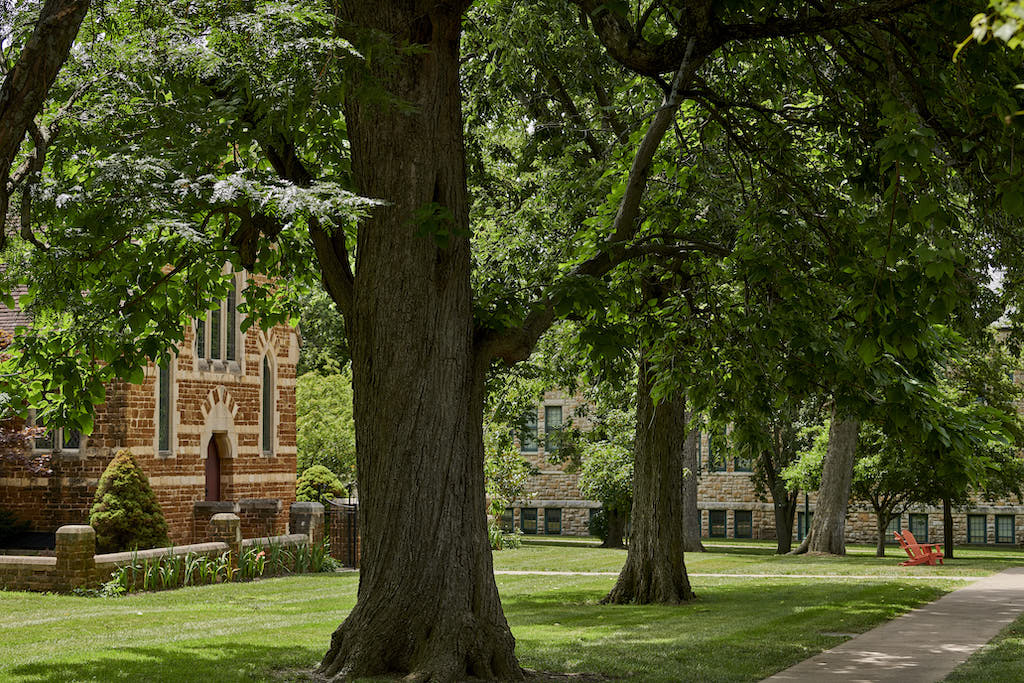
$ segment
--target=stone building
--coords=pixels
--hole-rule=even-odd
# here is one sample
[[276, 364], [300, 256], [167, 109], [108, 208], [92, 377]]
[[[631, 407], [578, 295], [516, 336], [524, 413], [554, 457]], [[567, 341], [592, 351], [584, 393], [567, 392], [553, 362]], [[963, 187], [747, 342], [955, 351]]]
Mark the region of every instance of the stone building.
[[[585, 500], [577, 488], [578, 475], [550, 462], [545, 443], [557, 443], [557, 433], [565, 420], [571, 419], [581, 428], [586, 429], [586, 419], [576, 416], [582, 400], [554, 391], [546, 393], [536, 411], [536, 420], [529, 420], [527, 437], [520, 440], [520, 452], [539, 472], [528, 479], [526, 496], [505, 511], [504, 525], [531, 534], [587, 535], [589, 518], [593, 510], [601, 508], [600, 501]], [[706, 538], [737, 538], [776, 539], [776, 531], [772, 503], [758, 499], [752, 479], [752, 463], [730, 455], [720, 447], [722, 438], [704, 433], [699, 438], [698, 498], [702, 535]], [[978, 498], [968, 509], [953, 511], [954, 537], [958, 544], [1024, 544], [1024, 506], [1014, 501], [987, 502]], [[943, 519], [941, 507], [913, 506], [890, 524], [887, 539], [891, 538], [891, 531], [910, 529], [920, 542], [941, 542], [943, 537]], [[852, 500], [848, 513], [846, 531], [849, 542], [873, 543], [877, 541], [876, 519], [869, 505]], [[800, 504], [794, 523], [794, 541], [802, 540], [816, 505], [816, 494], [812, 492]]]
[[[61, 525], [86, 523], [100, 475], [118, 450], [129, 448], [147, 474], [163, 510], [173, 543], [189, 543], [203, 534], [209, 518], [218, 511], [239, 513], [245, 537], [284, 533], [290, 503], [295, 500], [296, 454], [295, 370], [298, 357], [297, 331], [281, 324], [265, 332], [254, 326], [243, 332], [237, 306], [244, 294], [245, 274], [236, 274], [233, 291], [218, 306], [186, 329], [183, 344], [159, 365], [150, 363], [141, 384], [115, 382], [106, 387], [106, 402], [95, 408], [93, 433], [87, 436], [56, 427], [34, 441], [33, 448], [52, 453], [50, 476], [36, 477], [0, 464], [0, 508], [29, 523], [34, 532], [52, 533]], [[0, 330], [28, 322], [21, 311], [0, 308]]]

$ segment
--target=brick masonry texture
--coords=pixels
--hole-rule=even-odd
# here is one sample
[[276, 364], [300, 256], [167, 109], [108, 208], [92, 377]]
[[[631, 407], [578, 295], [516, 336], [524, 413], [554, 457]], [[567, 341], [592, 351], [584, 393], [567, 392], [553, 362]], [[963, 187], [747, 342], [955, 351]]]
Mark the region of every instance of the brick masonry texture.
[[[298, 340], [295, 330], [283, 324], [265, 332], [254, 327], [238, 335], [239, 360], [228, 362], [196, 358], [194, 327], [185, 329], [185, 338], [172, 360], [172, 411], [171, 450], [157, 451], [157, 367], [151, 363], [140, 386], [119, 382], [108, 385], [105, 404], [96, 407], [94, 433], [83, 440], [82, 449], [54, 453], [50, 477], [31, 477], [9, 465], [0, 465], [0, 506], [30, 524], [33, 531], [54, 532], [59, 526], [86, 523], [99, 477], [116, 452], [128, 447], [146, 472], [166, 517], [172, 542], [179, 544], [192, 542], [205, 526], [206, 519], [197, 520], [194, 505], [206, 499], [205, 476], [207, 448], [212, 438], [217, 444], [220, 458], [221, 499], [238, 502], [251, 501], [237, 509], [245, 535], [278, 535], [286, 532], [288, 507], [295, 499], [296, 458], [295, 425], [295, 369], [298, 358]], [[274, 404], [273, 448], [265, 452], [260, 443], [261, 425], [262, 365], [265, 355], [272, 359]], [[274, 500], [273, 506], [252, 504], [253, 500]]]
[[[558, 405], [563, 407], [563, 420], [571, 420], [584, 430], [589, 424], [584, 416], [577, 415], [584, 404], [580, 397], [572, 397], [560, 391], [548, 391], [538, 409], [538, 452], [522, 454], [540, 472], [528, 478], [525, 499], [513, 502], [514, 528], [522, 529], [522, 510], [536, 510], [538, 532], [544, 533], [545, 508], [561, 509], [561, 534], [577, 536], [587, 535], [590, 509], [600, 509], [600, 501], [585, 500], [578, 490], [578, 474], [566, 471], [565, 466], [550, 463], [544, 448], [545, 406]], [[698, 495], [702, 536], [708, 539], [710, 532], [710, 511], [725, 511], [725, 538], [737, 538], [736, 512], [750, 513], [751, 523], [750, 537], [773, 540], [777, 537], [772, 503], [757, 498], [750, 473], [737, 469], [734, 458], [727, 458], [724, 471], [710, 471], [708, 462], [709, 444], [707, 435], [701, 435]], [[971, 542], [996, 544], [996, 516], [1012, 517], [1012, 542], [999, 538], [999, 545], [1024, 545], [1024, 506], [1013, 501], [985, 501], [976, 496], [965, 509], [953, 510], [954, 539], [957, 544], [968, 544], [967, 524], [968, 516], [982, 515], [985, 519], [985, 538], [970, 538]], [[858, 501], [852, 501], [847, 515], [846, 536], [849, 542], [875, 543], [877, 539], [876, 519], [870, 507]], [[898, 520], [899, 529], [909, 529], [911, 514], [926, 514], [927, 536], [918, 541], [942, 542], [943, 523], [941, 507], [915, 506], [904, 512]], [[816, 504], [816, 493], [808, 495], [809, 511], [813, 514]], [[798, 523], [795, 516], [793, 536], [796, 541]], [[803, 500], [797, 510], [803, 512]], [[741, 535], [745, 526], [741, 523]]]

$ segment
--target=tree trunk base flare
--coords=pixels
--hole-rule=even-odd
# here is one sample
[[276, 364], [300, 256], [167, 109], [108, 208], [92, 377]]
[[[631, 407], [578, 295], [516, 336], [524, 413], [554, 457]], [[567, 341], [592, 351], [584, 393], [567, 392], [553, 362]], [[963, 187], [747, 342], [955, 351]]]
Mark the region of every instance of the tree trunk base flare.
[[790, 554], [808, 553], [835, 555], [845, 555], [845, 524], [850, 492], [860, 424], [856, 419], [839, 417], [833, 407], [827, 451], [824, 460], [821, 486], [818, 492], [818, 501], [809, 533], [799, 547]]
[[685, 427], [685, 398], [667, 397], [656, 405], [651, 396], [651, 372], [643, 355], [640, 360], [637, 402], [637, 434], [634, 455], [634, 497], [631, 518], [632, 525], [626, 563], [610, 593], [601, 602], [605, 604], [678, 604], [694, 599], [684, 562], [685, 531], [683, 521], [685, 514], [683, 486]]
[[471, 612], [451, 613], [441, 609], [437, 613], [416, 615], [398, 610], [372, 613], [354, 611], [332, 635], [331, 645], [317, 673], [330, 681], [346, 681], [364, 677], [404, 674], [404, 681], [441, 682], [472, 680], [523, 680], [524, 674], [513, 655], [514, 641], [505, 624], [494, 624]]

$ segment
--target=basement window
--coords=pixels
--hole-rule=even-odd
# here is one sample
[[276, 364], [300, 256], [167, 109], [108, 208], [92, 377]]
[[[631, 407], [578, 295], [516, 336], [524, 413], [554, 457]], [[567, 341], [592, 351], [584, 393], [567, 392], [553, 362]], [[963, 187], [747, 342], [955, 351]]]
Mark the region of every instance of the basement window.
[[753, 538], [752, 521], [752, 511], [746, 510], [736, 510], [734, 513], [734, 538]]
[[709, 537], [714, 538], [723, 538], [727, 537], [727, 510], [709, 510]]

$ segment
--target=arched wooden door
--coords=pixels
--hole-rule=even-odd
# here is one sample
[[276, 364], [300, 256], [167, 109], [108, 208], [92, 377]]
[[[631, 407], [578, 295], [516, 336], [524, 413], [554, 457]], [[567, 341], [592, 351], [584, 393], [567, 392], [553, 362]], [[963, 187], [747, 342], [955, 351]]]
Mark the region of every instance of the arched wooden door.
[[220, 455], [215, 436], [211, 436], [207, 451], [205, 470], [206, 492], [206, 501], [217, 501], [221, 500], [221, 478]]

